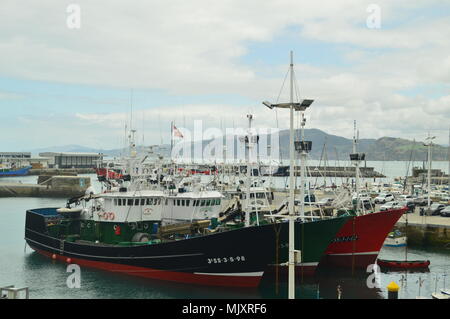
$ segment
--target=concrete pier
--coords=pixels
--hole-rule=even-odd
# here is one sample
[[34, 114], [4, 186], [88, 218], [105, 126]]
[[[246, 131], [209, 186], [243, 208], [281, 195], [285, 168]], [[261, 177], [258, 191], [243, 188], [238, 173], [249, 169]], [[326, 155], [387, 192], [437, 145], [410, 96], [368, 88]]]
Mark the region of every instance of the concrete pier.
[[31, 169], [28, 174], [29, 175], [34, 176], [39, 175], [64, 176], [76, 176], [79, 174], [95, 174], [95, 169], [91, 168], [81, 168], [63, 169], [47, 168], [43, 168], [41, 169]]
[[90, 177], [66, 176], [45, 176], [45, 178], [40, 178], [40, 183], [36, 184], [14, 183], [0, 183], [0, 197], [62, 197], [66, 198], [80, 196], [84, 195], [87, 188], [91, 186], [91, 182]]
[[[353, 178], [356, 174], [355, 167], [349, 166], [309, 166], [305, 168], [308, 173], [308, 176], [313, 177], [344, 177]], [[360, 167], [360, 171], [361, 177], [368, 178], [384, 178], [385, 176], [377, 171], [372, 167]], [[272, 174], [274, 176], [289, 176], [289, 166], [280, 166], [277, 171]], [[300, 176], [301, 167], [297, 166], [296, 165], [294, 173], [295, 176]], [[268, 174], [262, 174], [267, 176]]]
[[[431, 247], [449, 249], [450, 251], [450, 218], [439, 216], [420, 216], [417, 208], [416, 211], [407, 215], [403, 215], [396, 225], [398, 229], [407, 235], [408, 241], [408, 245], [412, 246]], [[408, 221], [406, 228], [406, 217]]]

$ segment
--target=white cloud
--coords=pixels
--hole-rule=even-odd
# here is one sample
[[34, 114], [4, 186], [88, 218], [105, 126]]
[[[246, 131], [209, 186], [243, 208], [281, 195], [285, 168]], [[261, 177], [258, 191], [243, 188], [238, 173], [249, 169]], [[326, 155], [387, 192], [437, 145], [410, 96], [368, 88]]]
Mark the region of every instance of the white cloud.
[[[450, 19], [446, 17], [430, 19], [418, 16], [411, 18], [404, 12], [446, 3], [441, 1], [396, 1], [380, 0], [376, 2], [381, 8], [382, 27], [378, 31], [365, 28], [367, 3], [355, 0], [315, 2], [292, 0], [262, 1], [188, 1], [92, 1], [80, 0], [82, 27], [78, 30], [69, 30], [66, 26], [66, 7], [70, 2], [43, 1], [20, 4], [16, 1], [3, 1], [0, 13], [0, 69], [2, 75], [36, 80], [130, 88], [161, 89], [174, 95], [198, 94], [202, 95], [223, 94], [241, 95], [256, 102], [248, 107], [255, 113], [255, 125], [276, 126], [275, 114], [266, 110], [259, 101], [275, 99], [282, 81], [287, 65], [268, 67], [263, 73], [271, 72], [272, 77], [262, 77], [255, 67], [244, 64], [238, 59], [249, 53], [248, 42], [269, 43], [283, 34], [283, 30], [291, 26], [300, 26], [299, 39], [308, 39], [341, 46], [348, 65], [322, 66], [295, 62], [302, 96], [317, 99], [308, 112], [309, 125], [338, 135], [351, 136], [353, 119], [357, 119], [365, 136], [380, 137], [385, 135], [402, 136], [417, 135], [431, 127], [444, 127], [442, 119], [449, 117], [448, 97], [403, 96], [398, 91], [411, 90], [424, 84], [450, 85]], [[178, 107], [158, 107], [145, 112], [145, 118], [151, 119], [153, 128], [161, 124], [154, 120], [158, 115], [166, 124], [176, 116], [178, 123], [191, 118], [202, 118], [209, 123], [232, 122], [245, 117], [246, 109], [218, 101], [216, 105], [182, 104]], [[95, 126], [121, 134], [127, 114], [97, 114], [94, 109], [91, 114], [75, 114], [76, 127]], [[280, 127], [288, 127], [288, 112], [278, 111]], [[159, 130], [151, 129], [152, 134], [157, 137]], [[92, 128], [88, 134], [96, 134]]]

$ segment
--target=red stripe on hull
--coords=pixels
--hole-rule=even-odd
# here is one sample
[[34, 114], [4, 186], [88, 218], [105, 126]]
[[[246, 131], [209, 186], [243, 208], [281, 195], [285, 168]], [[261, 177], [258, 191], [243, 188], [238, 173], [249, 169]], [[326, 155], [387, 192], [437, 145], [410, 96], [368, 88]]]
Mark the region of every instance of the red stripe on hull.
[[375, 264], [378, 254], [353, 255], [327, 255], [321, 260], [320, 265], [323, 265], [337, 267], [352, 267], [353, 264], [355, 268], [367, 268], [367, 266], [371, 264]]
[[[169, 271], [154, 269], [119, 264], [94, 261], [64, 256], [63, 255], [55, 254], [55, 259], [68, 263], [119, 273], [146, 278], [160, 280], [200, 285], [212, 286], [235, 287], [253, 288], [258, 286], [262, 277], [263, 276], [243, 276], [221, 275], [208, 275], [189, 273]], [[31, 247], [32, 248], [39, 253], [53, 259], [54, 254], [50, 253], [49, 252]]]
[[[295, 268], [295, 273], [296, 277], [307, 276], [314, 276], [317, 268], [317, 265], [296, 265]], [[275, 275], [277, 270], [277, 266], [273, 265], [271, 265], [266, 268], [265, 274], [271, 275]], [[280, 265], [282, 266], [278, 266], [278, 270], [279, 274], [283, 275], [288, 274], [289, 268], [287, 265]]]
[[406, 211], [406, 207], [401, 209], [372, 213], [355, 217], [350, 219], [337, 234], [333, 242], [326, 249], [325, 256], [320, 263], [321, 266], [330, 266], [353, 267], [364, 268], [371, 264], [375, 263], [377, 257], [387, 236], [401, 216]]

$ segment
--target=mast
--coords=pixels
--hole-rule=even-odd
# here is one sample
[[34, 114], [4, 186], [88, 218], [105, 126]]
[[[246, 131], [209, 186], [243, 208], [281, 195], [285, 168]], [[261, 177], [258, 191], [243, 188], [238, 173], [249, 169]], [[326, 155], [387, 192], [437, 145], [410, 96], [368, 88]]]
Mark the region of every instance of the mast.
[[[251, 148], [250, 145], [252, 136], [250, 131], [251, 127], [251, 122], [253, 117], [252, 113], [247, 115], [248, 121], [248, 125], [249, 129], [248, 134], [246, 138], [247, 158], [247, 177], [246, 198], [246, 206], [247, 206], [245, 214], [245, 226], [248, 227], [250, 226], [250, 195], [251, 179], [252, 167], [250, 163], [250, 152]], [[256, 197], [255, 199], [255, 206], [256, 204]]]
[[359, 199], [359, 191], [360, 193], [359, 184], [360, 172], [359, 167], [361, 159], [362, 160], [364, 160], [364, 156], [361, 156], [362, 154], [357, 153], [357, 141], [359, 137], [359, 132], [357, 132], [356, 125], [356, 120], [354, 120], [354, 130], [353, 139], [351, 159], [352, 162], [355, 167], [355, 182], [356, 204], [356, 213], [357, 211], [358, 213], [360, 200]]
[[[301, 100], [297, 103], [294, 103], [293, 88], [294, 77], [293, 70], [293, 53], [291, 50], [290, 55], [290, 103], [283, 103], [273, 104], [267, 101], [262, 102], [265, 106], [271, 109], [276, 108], [290, 108], [290, 141], [289, 148], [290, 152], [289, 179], [289, 214], [288, 218], [289, 222], [289, 269], [288, 273], [289, 277], [289, 294], [289, 299], [295, 299], [295, 256], [297, 252], [295, 249], [294, 240], [295, 238], [294, 229], [295, 231], [294, 222], [296, 218], [294, 210], [294, 153], [295, 149], [294, 148], [294, 111], [304, 111], [312, 104], [314, 100], [308, 99]], [[310, 148], [310, 142], [304, 142], [306, 143], [299, 142], [299, 147], [304, 149], [305, 144], [309, 144], [309, 150]]]
[[173, 125], [174, 125], [173, 121], [171, 121], [170, 136], [170, 141], [171, 145], [170, 150], [170, 157], [172, 160], [173, 144]]
[[430, 211], [431, 201], [431, 197], [430, 199], [431, 193], [431, 176], [432, 156], [432, 146], [433, 142], [432, 141], [435, 137], [436, 136], [431, 136], [429, 132], [427, 139], [426, 137], [427, 143], [423, 144], [428, 147], [428, 165], [427, 184], [427, 208], [428, 212]]
[[293, 53], [291, 50], [290, 55], [290, 142], [289, 147], [290, 159], [289, 190], [289, 258], [289, 299], [295, 299], [295, 245], [294, 247], [295, 239], [294, 208], [294, 140], [294, 130], [293, 123], [294, 119], [293, 94]]
[[[299, 150], [300, 152], [301, 179], [300, 190], [301, 201], [300, 212], [300, 216], [304, 217], [305, 215], [305, 187], [306, 179], [305, 181], [306, 175], [306, 159], [307, 153], [311, 148], [311, 143], [308, 144], [305, 140], [304, 129], [304, 127], [306, 123], [306, 119], [303, 111], [301, 115], [302, 116], [301, 125], [301, 141]], [[308, 190], [308, 196], [311, 194]]]
[[[351, 164], [355, 166], [355, 189], [356, 195], [355, 212], [357, 213], [361, 211], [359, 211], [360, 201], [359, 195], [360, 189], [360, 165], [361, 161], [365, 161], [365, 153], [358, 153], [357, 150], [357, 142], [359, 139], [359, 131], [357, 131], [356, 126], [356, 121], [354, 121], [354, 132], [353, 141], [352, 152], [350, 155]], [[364, 205], [363, 208], [364, 210]]]

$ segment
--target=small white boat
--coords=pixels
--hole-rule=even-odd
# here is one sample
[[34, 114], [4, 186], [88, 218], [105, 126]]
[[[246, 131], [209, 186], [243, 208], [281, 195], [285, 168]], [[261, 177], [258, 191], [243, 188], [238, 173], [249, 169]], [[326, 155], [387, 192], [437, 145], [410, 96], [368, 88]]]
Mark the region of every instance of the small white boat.
[[440, 293], [436, 293], [436, 292], [431, 294], [433, 299], [450, 299], [450, 295], [448, 294]]
[[450, 289], [441, 289], [441, 293], [447, 295], [449, 295], [450, 297]]
[[400, 231], [396, 230], [396, 231], [389, 233], [388, 237], [386, 238], [384, 244], [382, 245], [389, 247], [399, 247], [406, 246], [407, 242], [407, 237], [403, 235]]

